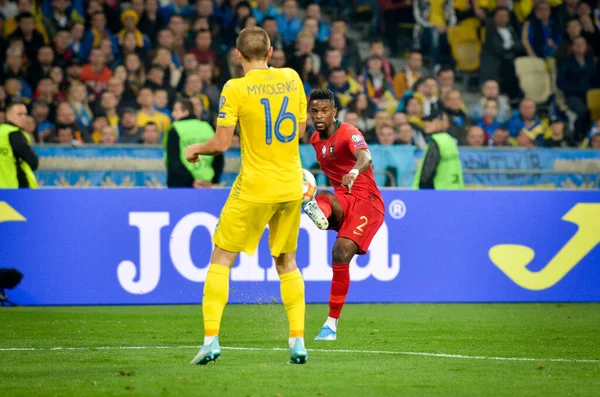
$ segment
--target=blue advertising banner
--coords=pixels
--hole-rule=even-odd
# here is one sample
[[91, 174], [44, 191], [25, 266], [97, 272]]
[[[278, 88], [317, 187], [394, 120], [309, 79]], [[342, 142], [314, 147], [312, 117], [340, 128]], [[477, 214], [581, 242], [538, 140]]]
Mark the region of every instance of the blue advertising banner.
[[[600, 184], [600, 150], [552, 149], [472, 149], [461, 147], [460, 152], [463, 165], [465, 184], [471, 187], [515, 186], [545, 188], [598, 188]], [[39, 146], [35, 149], [41, 159], [40, 168], [36, 173], [41, 185], [47, 187], [165, 187], [166, 181], [164, 151], [161, 146], [87, 146], [83, 147]], [[377, 182], [381, 186], [410, 187], [422, 153], [411, 146], [386, 146], [370, 145], [373, 156], [373, 166]], [[224, 186], [231, 186], [239, 171], [240, 161], [239, 149], [231, 149], [225, 153], [225, 166], [221, 181]], [[318, 168], [315, 151], [311, 145], [301, 145], [300, 154], [304, 168]], [[317, 175], [317, 182], [324, 186], [327, 182], [323, 175]]]
[[[600, 301], [600, 197], [597, 192], [567, 191], [450, 191], [383, 191], [387, 209], [386, 220], [376, 236], [368, 253], [351, 264], [350, 302], [451, 302]], [[47, 189], [43, 190], [0, 190], [0, 267], [16, 267], [25, 274], [21, 284], [10, 293], [12, 299], [24, 305], [162, 304], [200, 303], [212, 248], [211, 235], [229, 191], [224, 189], [207, 190], [71, 189]], [[305, 279], [307, 302], [328, 301], [331, 276], [331, 250], [336, 233], [320, 231], [303, 214], [298, 250], [298, 263]], [[266, 303], [279, 299], [279, 283], [264, 234], [255, 257], [241, 256], [231, 275], [230, 303]]]

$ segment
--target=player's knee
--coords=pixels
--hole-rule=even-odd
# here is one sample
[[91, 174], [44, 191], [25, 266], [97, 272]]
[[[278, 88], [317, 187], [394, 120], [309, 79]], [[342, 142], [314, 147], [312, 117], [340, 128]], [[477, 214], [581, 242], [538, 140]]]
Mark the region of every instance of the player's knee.
[[317, 193], [317, 196], [321, 196], [328, 197], [330, 199], [334, 198], [336, 196], [330, 192], [325, 190], [322, 190]]
[[288, 273], [295, 270], [297, 268], [296, 257], [295, 252], [293, 253], [284, 253], [277, 257], [273, 257], [278, 274]]
[[347, 239], [338, 239], [334, 245], [332, 255], [332, 259], [333, 263], [338, 264], [342, 264], [349, 263], [350, 261], [357, 252], [357, 248], [356, 244], [352, 241]]

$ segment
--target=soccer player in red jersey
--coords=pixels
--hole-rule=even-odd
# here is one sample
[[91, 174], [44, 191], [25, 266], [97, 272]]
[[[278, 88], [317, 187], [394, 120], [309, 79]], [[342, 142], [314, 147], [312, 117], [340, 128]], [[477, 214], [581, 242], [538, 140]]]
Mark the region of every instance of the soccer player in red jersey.
[[304, 207], [306, 213], [320, 229], [336, 230], [338, 234], [332, 253], [333, 277], [329, 301], [330, 310], [328, 318], [315, 340], [336, 340], [337, 322], [346, 299], [350, 284], [349, 263], [355, 255], [364, 255], [368, 249], [371, 242], [384, 220], [385, 206], [380, 192], [376, 184], [371, 164], [372, 160], [370, 152], [361, 132], [353, 126], [335, 119], [337, 111], [334, 104], [334, 94], [326, 89], [317, 89], [310, 94], [309, 113], [316, 128], [310, 141], [316, 151], [317, 159], [322, 170], [329, 179], [335, 192], [320, 191], [314, 200], [307, 203]]

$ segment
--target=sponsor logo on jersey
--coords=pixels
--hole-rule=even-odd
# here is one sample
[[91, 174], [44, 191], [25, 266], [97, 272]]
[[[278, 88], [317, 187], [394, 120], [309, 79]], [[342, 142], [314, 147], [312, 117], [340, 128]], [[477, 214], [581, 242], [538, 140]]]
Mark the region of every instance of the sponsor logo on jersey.
[[325, 157], [327, 150], [325, 144], [322, 148], [322, 157]]

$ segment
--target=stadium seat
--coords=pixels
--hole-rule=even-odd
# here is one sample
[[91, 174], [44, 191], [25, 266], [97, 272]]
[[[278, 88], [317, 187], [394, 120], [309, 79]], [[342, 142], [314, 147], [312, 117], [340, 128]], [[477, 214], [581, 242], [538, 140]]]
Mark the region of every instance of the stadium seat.
[[471, 23], [467, 24], [464, 23], [460, 25], [449, 29], [448, 32], [448, 39], [452, 52], [453, 57], [456, 61], [458, 70], [465, 72], [473, 72], [478, 70], [480, 65], [481, 42], [478, 36], [478, 27]]
[[545, 104], [552, 94], [552, 85], [551, 78], [546, 61], [543, 59], [535, 57], [520, 57], [515, 60], [516, 75], [519, 79], [520, 86], [526, 97], [531, 99], [537, 104]]
[[592, 121], [600, 120], [600, 89], [593, 89], [587, 92], [587, 102], [588, 108], [590, 115]]

